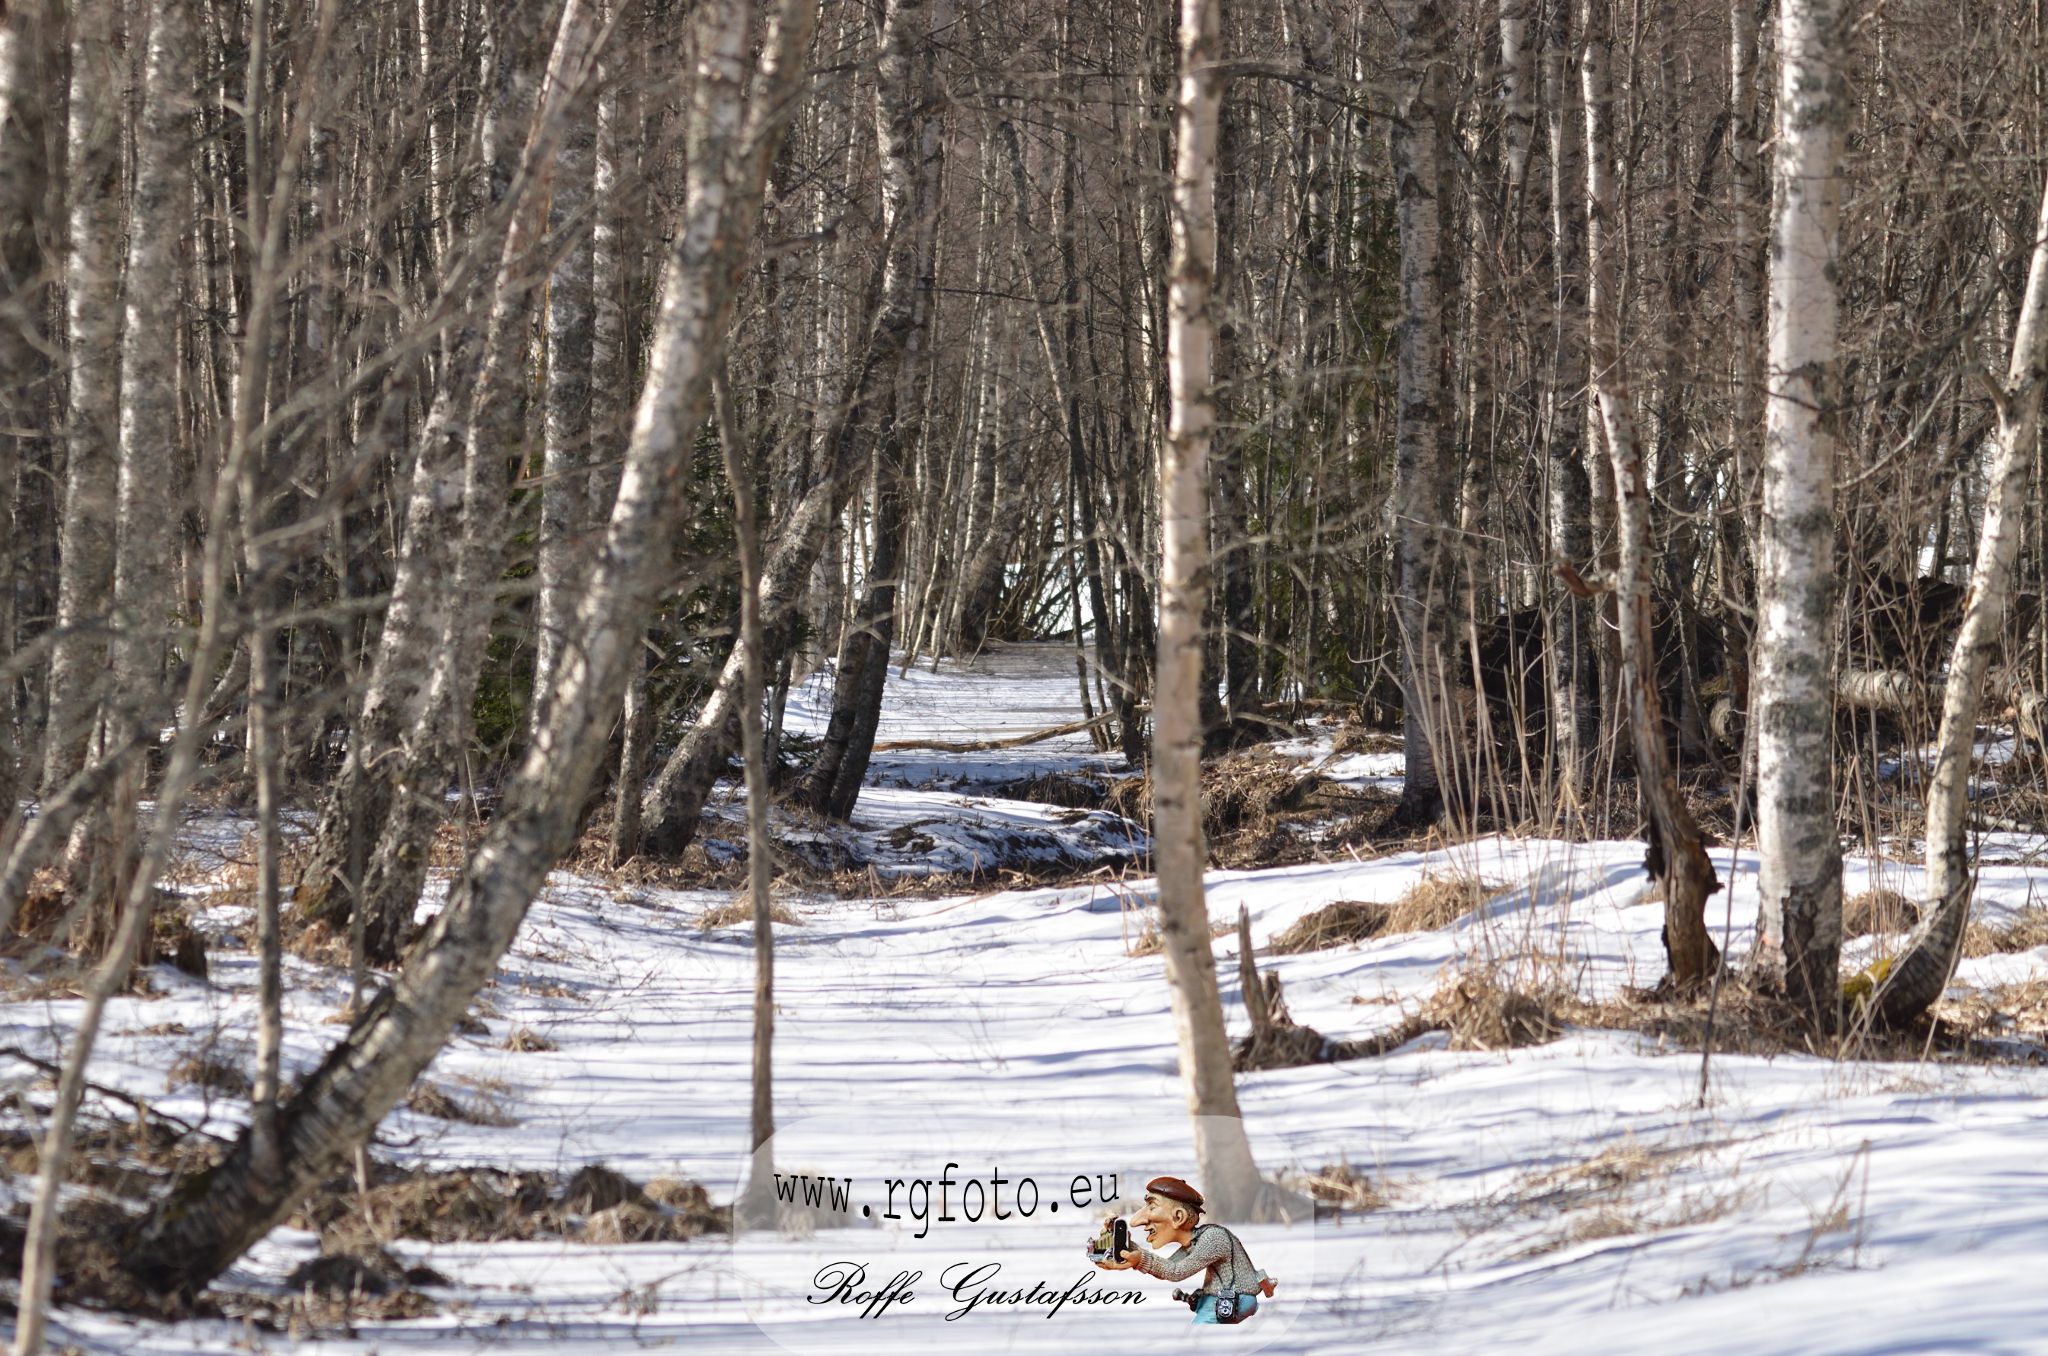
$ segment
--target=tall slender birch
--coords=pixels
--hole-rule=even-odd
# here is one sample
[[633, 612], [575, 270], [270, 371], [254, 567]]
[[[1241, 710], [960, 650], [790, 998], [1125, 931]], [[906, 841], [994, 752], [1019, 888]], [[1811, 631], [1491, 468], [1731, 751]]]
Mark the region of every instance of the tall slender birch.
[[1221, 90], [1219, 0], [1181, 0], [1176, 159], [1172, 185], [1166, 355], [1170, 413], [1161, 461], [1161, 531], [1160, 605], [1152, 762], [1155, 860], [1165, 959], [1181, 1072], [1196, 1133], [1196, 1152], [1205, 1192], [1218, 1214], [1240, 1217], [1258, 1208], [1262, 1187], [1241, 1122], [1211, 940], [1205, 890], [1206, 851], [1202, 821], [1200, 690], [1203, 678], [1208, 582], [1208, 456], [1216, 419], [1210, 373], [1215, 330], [1213, 287], [1216, 248], [1215, 169]]
[[1406, 0], [1397, 13], [1401, 32], [1397, 59], [1405, 91], [1390, 134], [1400, 246], [1400, 314], [1397, 337], [1398, 407], [1394, 477], [1390, 506], [1396, 565], [1395, 611], [1401, 654], [1404, 780], [1398, 815], [1408, 824], [1435, 821], [1443, 812], [1447, 795], [1457, 801], [1462, 728], [1455, 695], [1463, 686], [1455, 650], [1459, 598], [1455, 541], [1457, 478], [1451, 464], [1445, 368], [1445, 330], [1441, 248], [1442, 155], [1447, 134], [1446, 67], [1447, 20], [1440, 0]]
[[1843, 68], [1850, 7], [1839, 0], [1781, 0], [1779, 24], [1780, 69], [1769, 274], [1767, 377], [1757, 628], [1751, 699], [1756, 725], [1760, 908], [1759, 962], [1816, 1031], [1833, 1031], [1838, 1010], [1842, 882], [1835, 810], [1831, 665], [1837, 578], [1835, 565], [1834, 474], [1837, 386], [1837, 268], [1841, 146], [1851, 110]]
[[1998, 431], [1963, 620], [1951, 649], [1934, 767], [1927, 799], [1926, 843], [1929, 908], [1873, 997], [1878, 1019], [1895, 1026], [1914, 1020], [1942, 995], [1960, 954], [1974, 881], [1966, 835], [1972, 753], [1988, 668], [1998, 644], [2025, 528], [2027, 489], [2037, 451], [2044, 383], [2048, 383], [2048, 185], [2044, 185], [2024, 297], [2014, 333], [2007, 375], [1995, 395]]
[[1705, 899], [1721, 887], [1705, 852], [1700, 832], [1676, 786], [1666, 745], [1651, 626], [1653, 541], [1649, 481], [1620, 342], [1620, 302], [1615, 257], [1612, 116], [1607, 0], [1584, 0], [1580, 13], [1582, 113], [1586, 139], [1587, 211], [1586, 252], [1591, 378], [1615, 482], [1619, 556], [1615, 581], [1621, 677], [1633, 736], [1639, 794], [1647, 823], [1646, 865], [1665, 890], [1665, 946], [1671, 984], [1682, 990], [1710, 979], [1719, 958], [1705, 926]]
[[589, 466], [591, 461], [595, 314], [593, 284], [594, 233], [590, 213], [597, 204], [594, 192], [595, 111], [587, 99], [572, 112], [551, 175], [550, 235], [566, 242], [547, 288], [546, 379], [540, 536], [537, 543], [536, 656], [533, 689], [536, 697], [547, 690], [573, 613], [575, 592], [589, 555], [592, 522]]
[[117, 495], [116, 446], [119, 417], [120, 286], [122, 222], [120, 100], [118, 10], [114, 0], [86, 0], [70, 8], [70, 73], [66, 137], [67, 249], [64, 273], [70, 403], [67, 424], [56, 639], [51, 658], [43, 788], [51, 793], [86, 764], [106, 656], [104, 634], [96, 626], [111, 596]]
[[690, 441], [705, 413], [710, 373], [726, 331], [746, 245], [752, 239], [767, 169], [806, 67], [814, 0], [781, 0], [765, 29], [765, 52], [751, 101], [744, 101], [753, 7], [745, 0], [708, 0], [698, 7], [697, 78], [692, 96], [684, 205], [663, 275], [662, 300], [617, 501], [544, 711], [496, 814], [408, 965], [280, 1109], [281, 1179], [266, 1183], [252, 1174], [250, 1136], [243, 1134], [218, 1164], [174, 1184], [144, 1222], [122, 1265], [157, 1293], [191, 1293], [219, 1274], [343, 1164], [440, 1049], [509, 946], [549, 869], [571, 843], [628, 676], [625, 656], [638, 642], [658, 592], [672, 582], [668, 548], [685, 512]]

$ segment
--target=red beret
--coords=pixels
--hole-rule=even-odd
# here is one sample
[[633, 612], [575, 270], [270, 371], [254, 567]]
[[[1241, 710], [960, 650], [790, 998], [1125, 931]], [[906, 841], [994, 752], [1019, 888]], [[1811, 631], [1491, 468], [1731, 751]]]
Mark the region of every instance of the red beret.
[[1188, 1205], [1198, 1210], [1203, 1207], [1203, 1198], [1197, 1190], [1181, 1179], [1169, 1176], [1161, 1176], [1147, 1183], [1145, 1190], [1147, 1195], [1154, 1195]]

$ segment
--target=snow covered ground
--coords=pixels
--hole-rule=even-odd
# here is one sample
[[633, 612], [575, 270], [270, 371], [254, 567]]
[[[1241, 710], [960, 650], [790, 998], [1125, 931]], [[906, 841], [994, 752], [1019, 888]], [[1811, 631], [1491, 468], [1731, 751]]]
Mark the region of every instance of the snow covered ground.
[[[2048, 1070], [2028, 1065], [1714, 1057], [1703, 1107], [1700, 1058], [1634, 1034], [1575, 1029], [1549, 1044], [1498, 1052], [1450, 1050], [1433, 1034], [1380, 1058], [1240, 1075], [1239, 1097], [1261, 1169], [1283, 1177], [1348, 1162], [1388, 1197], [1384, 1209], [1241, 1233], [1281, 1289], [1250, 1325], [1191, 1335], [1165, 1284], [1092, 1271], [1080, 1254], [1097, 1214], [920, 1226], [914, 1216], [801, 1235], [609, 1246], [567, 1241], [392, 1246], [448, 1276], [436, 1316], [299, 1339], [216, 1320], [165, 1325], [67, 1310], [59, 1338], [90, 1352], [626, 1351], [671, 1344], [702, 1352], [1087, 1351], [1162, 1340], [1289, 1353], [1379, 1351], [1865, 1352], [2048, 1351]], [[1028, 1173], [1063, 1201], [1071, 1176], [1117, 1175], [1120, 1196], [1153, 1173], [1195, 1176], [1160, 958], [1130, 956], [1150, 882], [1108, 874], [1085, 885], [939, 900], [787, 898], [802, 925], [778, 930], [777, 1166], [854, 1180], [853, 1201], [881, 1209], [886, 1179]], [[726, 1198], [745, 1170], [753, 955], [743, 930], [695, 925], [725, 894], [614, 887], [560, 873], [534, 911], [487, 998], [485, 1034], [457, 1038], [428, 1078], [491, 1098], [513, 1125], [463, 1125], [401, 1110], [381, 1129], [379, 1155], [400, 1163], [566, 1169], [601, 1161], [639, 1181], [682, 1174]], [[1256, 945], [1331, 900], [1391, 901], [1426, 874], [1475, 873], [1505, 892], [1447, 928], [1259, 961], [1282, 976], [1294, 1017], [1340, 1039], [1390, 1031], [1459, 967], [1491, 960], [1607, 997], [1661, 973], [1660, 906], [1646, 900], [1640, 845], [1492, 838], [1442, 851], [1211, 875], [1211, 912], [1220, 924], [1249, 909]], [[160, 971], [160, 995], [118, 1000], [93, 1077], [225, 1133], [244, 1115], [235, 1098], [164, 1086], [171, 1062], [207, 1042], [234, 1052], [251, 1039], [253, 961], [217, 952], [210, 984]], [[1076, 719], [1070, 649], [999, 651], [969, 675], [893, 675], [885, 739], [914, 729], [962, 740]], [[984, 1306], [951, 1323], [940, 1267], [998, 1260], [1006, 1279], [1142, 1290], [1136, 1306]], [[904, 756], [877, 778], [982, 783], [1095, 759], [1078, 738], [994, 754]], [[288, 987], [289, 1063], [305, 1070], [336, 1035], [345, 979], [295, 959]], [[930, 1270], [913, 1301], [866, 1318], [855, 1304], [809, 1305], [810, 1283], [831, 1260], [869, 1261], [877, 1288], [902, 1264]], [[971, 795], [889, 788], [862, 798], [869, 832], [980, 813]], [[1715, 932], [1739, 956], [1755, 919], [1755, 860], [1721, 849], [1714, 864], [1733, 887], [1711, 903]], [[49, 1055], [78, 1005], [60, 997], [0, 1006], [1, 1042]], [[280, 1229], [227, 1278], [240, 1289], [274, 1287], [317, 1246], [311, 1235]], [[1980, 915], [2024, 909], [2048, 874], [2022, 862], [1984, 868]], [[1961, 988], [2048, 977], [2047, 950], [1965, 961]], [[1914, 890], [1916, 867], [1853, 861], [1848, 885]], [[1235, 1034], [1244, 1030], [1233, 935], [1218, 939], [1219, 975]], [[233, 852], [233, 823], [194, 826], [215, 851]], [[554, 1050], [502, 1049], [517, 1027], [541, 1034]], [[240, 921], [225, 905], [204, 918], [214, 932]]]

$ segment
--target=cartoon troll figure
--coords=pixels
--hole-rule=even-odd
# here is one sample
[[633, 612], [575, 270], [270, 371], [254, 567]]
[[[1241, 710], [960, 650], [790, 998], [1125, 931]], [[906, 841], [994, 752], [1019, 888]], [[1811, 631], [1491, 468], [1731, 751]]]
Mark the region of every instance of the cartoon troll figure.
[[1205, 1272], [1202, 1284], [1192, 1292], [1174, 1291], [1174, 1298], [1185, 1301], [1193, 1311], [1195, 1324], [1237, 1324], [1255, 1315], [1260, 1295], [1271, 1298], [1277, 1282], [1253, 1265], [1244, 1245], [1227, 1229], [1216, 1223], [1199, 1223], [1204, 1200], [1198, 1191], [1181, 1179], [1164, 1175], [1147, 1182], [1143, 1207], [1132, 1219], [1155, 1248], [1173, 1242], [1179, 1249], [1167, 1257], [1136, 1243], [1119, 1258], [1099, 1257], [1095, 1263], [1104, 1270], [1134, 1269], [1162, 1280], [1177, 1281]]

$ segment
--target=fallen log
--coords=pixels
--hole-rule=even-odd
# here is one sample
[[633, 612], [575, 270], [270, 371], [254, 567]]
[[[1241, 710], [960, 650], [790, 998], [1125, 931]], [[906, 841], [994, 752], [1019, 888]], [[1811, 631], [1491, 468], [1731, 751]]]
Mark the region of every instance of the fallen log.
[[928, 751], [951, 753], [981, 752], [1022, 746], [1070, 734], [1081, 733], [1108, 723], [1113, 718], [1109, 712], [1092, 718], [1009, 737], [969, 741], [907, 740], [878, 741], [873, 746], [875, 752]]

